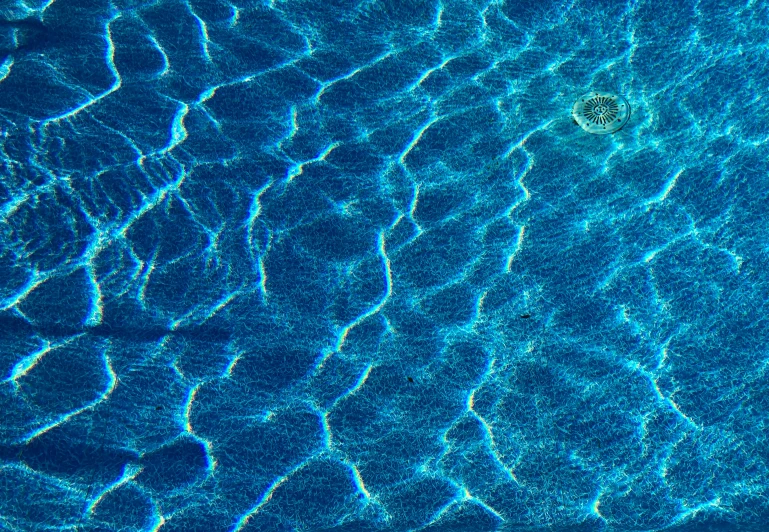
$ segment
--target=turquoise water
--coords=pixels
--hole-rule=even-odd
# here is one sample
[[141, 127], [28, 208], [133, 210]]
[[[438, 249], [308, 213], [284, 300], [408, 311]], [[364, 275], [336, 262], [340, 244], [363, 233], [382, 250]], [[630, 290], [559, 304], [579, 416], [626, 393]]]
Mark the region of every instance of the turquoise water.
[[[767, 420], [769, 304], [769, 98], [769, 7], [762, 2], [456, 1], [204, 1], [10, 0], [0, 6], [0, 527], [7, 530], [315, 531], [656, 530], [761, 530], [769, 521]], [[590, 90], [620, 94], [633, 109], [627, 124], [613, 135], [591, 135], [572, 122], [572, 105]]]

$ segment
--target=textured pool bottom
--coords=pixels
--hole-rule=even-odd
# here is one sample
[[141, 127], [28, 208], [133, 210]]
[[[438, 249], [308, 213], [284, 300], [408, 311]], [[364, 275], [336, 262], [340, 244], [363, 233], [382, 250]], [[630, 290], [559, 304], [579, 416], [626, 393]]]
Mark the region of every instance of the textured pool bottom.
[[[628, 4], [502, 2], [478, 8], [456, 2], [370, 2], [347, 6], [293, 1], [233, 8], [198, 2], [77, 10], [58, 0], [41, 17], [51, 33], [32, 53], [11, 54], [0, 70], [2, 145], [0, 280], [0, 360], [5, 366], [0, 391], [0, 526], [11, 529], [144, 530], [706, 530], [724, 522], [744, 531], [769, 521], [765, 493], [769, 455], [762, 434], [766, 405], [767, 271], [765, 198], [769, 185], [765, 87], [767, 76], [767, 7], [651, 2]], [[585, 87], [609, 88], [634, 103], [633, 117], [614, 135], [589, 135], [569, 122], [568, 110]], [[751, 102], [752, 115], [739, 113], [740, 102]], [[13, 17], [32, 16], [19, 3]]]

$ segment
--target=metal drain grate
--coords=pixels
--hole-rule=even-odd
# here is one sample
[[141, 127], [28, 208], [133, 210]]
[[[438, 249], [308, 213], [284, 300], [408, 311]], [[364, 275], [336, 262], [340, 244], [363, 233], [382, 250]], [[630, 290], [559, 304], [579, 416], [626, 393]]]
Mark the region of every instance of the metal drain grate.
[[575, 122], [588, 132], [594, 134], [607, 134], [616, 132], [626, 124], [630, 115], [630, 106], [624, 97], [612, 93], [593, 91], [582, 96], [575, 103], [572, 109], [572, 114]]

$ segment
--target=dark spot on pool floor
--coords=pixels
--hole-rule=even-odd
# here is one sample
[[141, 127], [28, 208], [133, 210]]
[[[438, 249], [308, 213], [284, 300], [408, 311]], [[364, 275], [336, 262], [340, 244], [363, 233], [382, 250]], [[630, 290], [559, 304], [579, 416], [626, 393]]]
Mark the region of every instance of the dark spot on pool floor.
[[408, 379], [408, 382], [413, 383], [414, 381], [414, 379], [410, 376], [406, 379]]
[[521, 317], [520, 318], [524, 319], [528, 319], [532, 316], [529, 314], [523, 314], [519, 316]]

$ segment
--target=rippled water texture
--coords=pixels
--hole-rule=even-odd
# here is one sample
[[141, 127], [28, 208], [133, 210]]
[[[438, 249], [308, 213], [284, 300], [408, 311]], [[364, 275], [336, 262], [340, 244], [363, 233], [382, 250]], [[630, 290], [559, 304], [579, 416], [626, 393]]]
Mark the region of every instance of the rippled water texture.
[[[7, 530], [317, 531], [652, 530], [744, 530], [769, 522], [768, 368], [769, 235], [769, 3], [749, 1], [533, 1], [293, 0], [267, 2], [86, 0], [8, 0], [0, 7], [0, 527]], [[571, 121], [574, 99], [592, 90], [621, 94], [634, 110], [628, 123], [614, 135], [590, 135]]]

